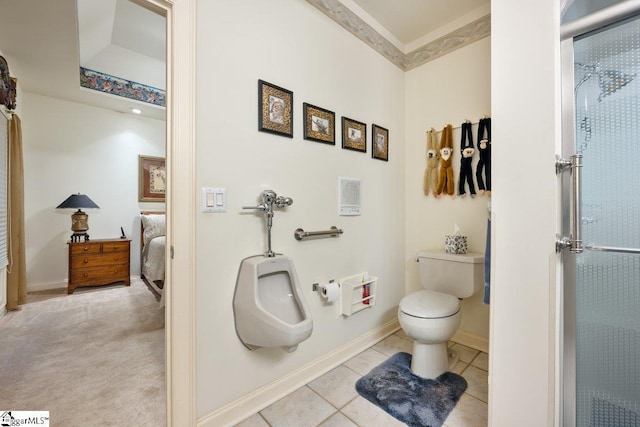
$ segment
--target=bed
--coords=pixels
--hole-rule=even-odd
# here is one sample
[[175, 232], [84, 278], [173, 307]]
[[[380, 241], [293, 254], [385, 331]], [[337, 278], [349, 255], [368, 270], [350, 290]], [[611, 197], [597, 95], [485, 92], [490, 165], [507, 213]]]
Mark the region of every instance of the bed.
[[150, 288], [154, 292], [164, 300], [163, 296], [163, 292], [165, 277], [165, 251], [166, 241], [165, 232], [166, 228], [165, 213], [158, 211], [142, 211], [140, 215], [141, 221], [141, 277]]

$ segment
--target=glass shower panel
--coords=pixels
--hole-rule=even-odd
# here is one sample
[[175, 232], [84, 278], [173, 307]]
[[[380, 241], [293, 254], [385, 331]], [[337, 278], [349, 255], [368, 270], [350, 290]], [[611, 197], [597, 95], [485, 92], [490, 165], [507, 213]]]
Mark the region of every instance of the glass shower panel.
[[640, 18], [637, 17], [599, 31], [574, 39], [574, 58], [575, 134], [576, 152], [583, 155], [582, 182], [582, 239], [587, 250], [576, 256], [576, 426], [603, 427], [640, 427], [640, 253], [626, 250], [640, 248], [640, 75]]

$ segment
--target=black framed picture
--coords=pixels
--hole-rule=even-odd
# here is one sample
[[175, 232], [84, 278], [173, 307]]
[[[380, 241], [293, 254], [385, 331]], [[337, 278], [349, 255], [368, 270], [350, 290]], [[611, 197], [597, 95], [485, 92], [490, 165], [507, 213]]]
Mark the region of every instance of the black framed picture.
[[272, 133], [292, 138], [293, 136], [293, 92], [262, 80], [258, 80], [258, 129], [259, 131]]
[[372, 124], [372, 158], [381, 160], [388, 161], [389, 137], [389, 133], [388, 129], [387, 129], [375, 124]]
[[307, 103], [303, 103], [304, 127], [304, 139], [335, 145], [335, 113], [331, 111]]
[[367, 137], [366, 124], [343, 116], [342, 119], [342, 148], [352, 150], [363, 152], [366, 152]]

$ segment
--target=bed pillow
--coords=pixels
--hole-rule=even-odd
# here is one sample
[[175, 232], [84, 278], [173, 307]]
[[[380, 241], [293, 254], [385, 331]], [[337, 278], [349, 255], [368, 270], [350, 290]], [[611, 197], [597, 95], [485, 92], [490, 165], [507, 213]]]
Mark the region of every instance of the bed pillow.
[[165, 236], [166, 232], [165, 219], [165, 214], [154, 214], [152, 215], [141, 215], [141, 219], [144, 232], [143, 233], [143, 246], [145, 246], [154, 238], [162, 236]]

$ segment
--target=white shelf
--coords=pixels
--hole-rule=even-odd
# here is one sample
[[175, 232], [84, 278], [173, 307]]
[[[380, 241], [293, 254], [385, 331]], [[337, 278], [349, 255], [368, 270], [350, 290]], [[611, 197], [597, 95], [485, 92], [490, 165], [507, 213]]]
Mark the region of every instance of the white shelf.
[[[340, 279], [339, 280], [341, 296], [340, 298], [341, 306], [341, 313], [347, 317], [357, 312], [374, 306], [376, 301], [377, 285], [378, 278], [365, 272]], [[369, 296], [364, 298], [363, 292], [366, 285], [369, 289]]]

